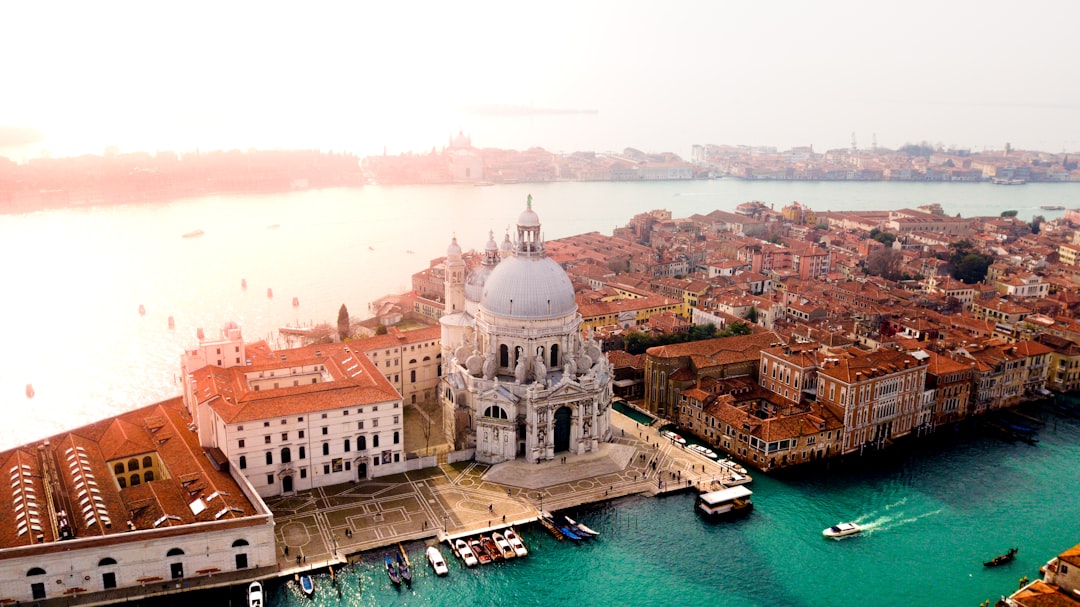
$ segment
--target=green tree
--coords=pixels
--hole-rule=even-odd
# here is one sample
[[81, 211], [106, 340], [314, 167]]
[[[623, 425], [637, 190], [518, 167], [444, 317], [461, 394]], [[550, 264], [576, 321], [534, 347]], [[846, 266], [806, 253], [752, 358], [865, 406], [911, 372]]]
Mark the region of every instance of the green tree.
[[1015, 210], [1005, 210], [1007, 211], [1002, 211], [1000, 215], [1002, 217], [1016, 217], [1019, 211]]
[[891, 247], [893, 243], [896, 239], [896, 235], [888, 232], [880, 231], [875, 234], [871, 231], [871, 238], [880, 242], [887, 247]]
[[717, 333], [717, 337], [727, 337], [750, 334], [754, 331], [749, 324], [741, 321], [737, 321], [730, 323], [721, 331]]
[[965, 283], [970, 284], [976, 283], [981, 281], [985, 278], [989, 267], [994, 261], [993, 256], [973, 252], [964, 255], [956, 266], [953, 275], [957, 279]]
[[350, 337], [350, 320], [348, 311], [346, 305], [343, 303], [339, 310], [337, 325], [338, 334], [341, 341], [344, 341]]
[[749, 323], [756, 323], [758, 319], [758, 313], [755, 307], [751, 306], [746, 315], [745, 318]]
[[1039, 234], [1041, 227], [1041, 225], [1045, 220], [1044, 216], [1039, 215], [1035, 216], [1030, 224], [1030, 227], [1032, 234]]

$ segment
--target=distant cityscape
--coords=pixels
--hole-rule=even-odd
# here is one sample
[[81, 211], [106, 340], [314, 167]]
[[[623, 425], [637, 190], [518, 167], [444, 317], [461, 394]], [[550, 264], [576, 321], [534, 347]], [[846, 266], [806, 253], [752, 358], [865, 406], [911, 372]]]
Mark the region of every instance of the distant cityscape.
[[553, 153], [537, 146], [523, 151], [473, 147], [471, 138], [460, 132], [439, 149], [433, 147], [429, 152], [359, 157], [351, 154], [305, 150], [274, 150], [114, 153], [63, 158], [38, 158], [19, 164], [0, 156], [0, 213], [42, 208], [164, 200], [209, 194], [274, 192], [340, 186], [467, 183], [482, 185], [568, 181], [602, 181], [621, 182], [734, 178], [746, 180], [797, 181], [895, 181], [988, 182], [1018, 186], [1030, 182], [1080, 182], [1078, 160], [1068, 154], [1013, 149], [1007, 144], [1000, 150], [945, 149], [924, 143], [905, 145], [898, 149], [852, 147], [818, 152], [811, 146], [780, 150], [774, 147], [735, 145], [693, 145], [689, 161], [672, 152], [648, 153], [630, 147], [618, 152]]

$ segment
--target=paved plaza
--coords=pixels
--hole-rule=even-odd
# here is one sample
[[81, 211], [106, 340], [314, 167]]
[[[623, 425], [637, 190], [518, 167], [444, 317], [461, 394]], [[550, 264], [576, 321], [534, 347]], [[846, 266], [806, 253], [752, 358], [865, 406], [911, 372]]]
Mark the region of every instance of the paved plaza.
[[637, 494], [649, 495], [696, 488], [717, 488], [727, 471], [714, 462], [660, 436], [658, 428], [643, 426], [618, 412], [611, 413], [615, 440], [601, 445], [599, 452], [577, 455], [565, 453], [548, 462], [528, 463], [521, 459], [492, 466], [470, 462], [451, 464], [359, 482], [324, 487], [290, 496], [266, 499], [275, 516], [279, 568], [282, 574], [348, 561], [350, 555], [412, 541], [438, 542], [446, 537], [475, 533], [489, 528], [535, 521], [542, 510], [550, 512]]

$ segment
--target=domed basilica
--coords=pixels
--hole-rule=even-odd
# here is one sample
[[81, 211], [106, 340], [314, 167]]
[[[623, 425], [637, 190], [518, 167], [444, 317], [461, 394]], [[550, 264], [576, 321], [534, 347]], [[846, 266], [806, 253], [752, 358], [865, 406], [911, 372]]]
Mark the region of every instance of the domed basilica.
[[453, 436], [456, 449], [475, 449], [475, 460], [482, 463], [497, 463], [523, 457], [532, 462], [552, 459], [560, 452], [579, 454], [598, 450], [599, 444], [611, 439], [610, 412], [613, 372], [597, 341], [583, 338], [573, 287], [565, 271], [545, 254], [540, 222], [529, 195], [527, 206], [517, 220], [517, 238], [512, 244], [508, 235], [501, 247], [490, 237], [480, 265], [469, 274], [455, 237], [448, 249], [445, 265], [445, 314], [440, 318], [444, 366], [440, 392], [448, 438]]

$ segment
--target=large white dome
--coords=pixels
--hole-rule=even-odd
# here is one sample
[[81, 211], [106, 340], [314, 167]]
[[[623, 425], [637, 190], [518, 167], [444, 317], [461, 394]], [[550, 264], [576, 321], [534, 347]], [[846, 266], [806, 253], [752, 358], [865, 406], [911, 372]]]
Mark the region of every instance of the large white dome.
[[510, 318], [532, 319], [561, 317], [576, 312], [577, 306], [572, 283], [566, 273], [554, 260], [542, 256], [532, 257], [515, 255], [505, 259], [495, 267], [484, 283], [483, 295], [480, 300], [480, 309], [494, 315]]

